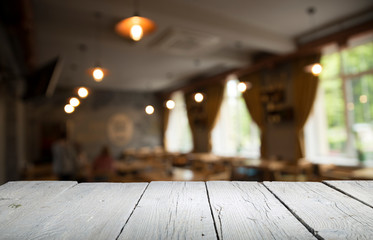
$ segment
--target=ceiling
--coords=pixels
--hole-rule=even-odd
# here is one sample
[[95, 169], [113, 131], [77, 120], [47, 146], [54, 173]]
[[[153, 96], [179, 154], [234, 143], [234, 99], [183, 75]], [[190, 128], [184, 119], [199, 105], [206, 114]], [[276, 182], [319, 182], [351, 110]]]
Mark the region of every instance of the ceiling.
[[[150, 18], [157, 23], [157, 31], [136, 43], [130, 42], [117, 35], [114, 31], [114, 24], [120, 20], [133, 14], [134, 4], [132, 0], [75, 0], [33, 0], [33, 7], [35, 26], [35, 43], [37, 62], [39, 66], [58, 55], [63, 59], [63, 70], [58, 83], [59, 87], [74, 87], [83, 85], [93, 88], [113, 89], [131, 91], [155, 91], [180, 86], [196, 76], [214, 74], [233, 68], [248, 66], [252, 55], [257, 52], [268, 52], [278, 54], [288, 53], [295, 50], [294, 38], [318, 27], [362, 11], [373, 5], [372, 0], [229, 0], [138, 0], [140, 15]], [[98, 60], [109, 73], [101, 83], [96, 83], [87, 73], [87, 69], [93, 67]], [[306, 13], [306, 9], [312, 6], [317, 9], [313, 17]], [[95, 17], [99, 11], [101, 18]]]

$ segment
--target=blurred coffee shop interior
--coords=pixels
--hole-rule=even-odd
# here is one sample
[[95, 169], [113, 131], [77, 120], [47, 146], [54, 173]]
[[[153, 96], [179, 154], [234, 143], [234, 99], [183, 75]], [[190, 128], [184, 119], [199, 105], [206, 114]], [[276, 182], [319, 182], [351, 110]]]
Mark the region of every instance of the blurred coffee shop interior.
[[373, 2], [369, 0], [260, 0], [157, 0], [91, 0], [69, 1], [45, 0], [0, 0], [0, 184], [12, 180], [60, 180], [56, 164], [56, 144], [63, 142], [67, 155], [73, 159], [67, 166], [73, 169], [72, 177], [80, 181], [102, 181], [125, 182], [131, 181], [224, 180], [247, 180], [320, 181], [326, 179], [373, 179]]

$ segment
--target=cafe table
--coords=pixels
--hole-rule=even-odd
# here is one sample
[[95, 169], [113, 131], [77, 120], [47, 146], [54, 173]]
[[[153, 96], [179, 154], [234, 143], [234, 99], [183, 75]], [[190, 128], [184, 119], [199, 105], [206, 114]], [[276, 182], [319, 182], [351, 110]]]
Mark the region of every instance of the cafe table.
[[17, 182], [9, 182], [0, 186], [0, 239], [164, 239], [308, 239], [373, 239], [373, 181], [336, 181], [314, 182], [231, 182], [227, 181], [193, 182], [109, 183], [84, 183], [57, 181], [21, 181]]

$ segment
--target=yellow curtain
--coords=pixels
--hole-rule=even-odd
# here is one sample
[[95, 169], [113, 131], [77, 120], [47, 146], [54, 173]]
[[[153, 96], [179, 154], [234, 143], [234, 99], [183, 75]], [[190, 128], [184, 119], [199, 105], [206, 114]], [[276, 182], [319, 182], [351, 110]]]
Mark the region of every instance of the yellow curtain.
[[223, 100], [224, 94], [225, 85], [225, 81], [221, 81], [209, 87], [206, 92], [207, 97], [206, 98], [205, 105], [207, 121], [206, 122], [207, 126], [208, 142], [208, 151], [210, 152], [212, 148], [211, 138], [211, 134], [214, 127], [217, 121], [217, 117], [220, 111], [221, 104]]
[[263, 158], [267, 157], [266, 142], [266, 122], [264, 113], [264, 109], [260, 99], [261, 81], [261, 72], [256, 72], [239, 78], [240, 81], [245, 82], [251, 82], [251, 88], [244, 92], [243, 95], [245, 102], [252, 119], [256, 123], [260, 130], [261, 134], [261, 145], [260, 149], [261, 157]]
[[[211, 143], [211, 132], [215, 125], [216, 121], [220, 108], [224, 93], [224, 84], [221, 80], [213, 85], [208, 86], [204, 88], [189, 92], [185, 93], [185, 100], [187, 111], [188, 119], [190, 126], [192, 134], [193, 142], [193, 152], [210, 152], [212, 148]], [[197, 92], [201, 92], [204, 96], [204, 100], [200, 103], [194, 102], [194, 94]]]
[[296, 139], [295, 159], [304, 158], [304, 143], [303, 128], [312, 109], [315, 99], [317, 91], [318, 83], [319, 82], [318, 77], [314, 76], [312, 73], [305, 71], [305, 67], [309, 65], [320, 61], [320, 54], [304, 57], [299, 59], [293, 63], [294, 104], [294, 115]]
[[197, 119], [198, 114], [196, 110], [197, 110], [195, 103], [193, 101], [193, 92], [186, 92], [184, 95], [187, 114], [189, 125], [191, 130], [193, 145], [193, 152], [195, 152], [196, 147], [197, 127], [196, 128], [197, 124], [198, 126]]

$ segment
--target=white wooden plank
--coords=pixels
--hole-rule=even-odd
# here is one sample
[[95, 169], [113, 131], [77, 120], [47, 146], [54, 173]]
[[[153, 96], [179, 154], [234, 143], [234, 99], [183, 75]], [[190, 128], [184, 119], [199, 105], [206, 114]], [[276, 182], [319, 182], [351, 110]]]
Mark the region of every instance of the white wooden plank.
[[40, 206], [37, 212], [26, 215], [20, 220], [8, 222], [0, 226], [0, 233], [1, 239], [116, 239], [147, 185], [147, 183], [83, 183], [71, 188], [52, 201], [46, 202]]
[[151, 182], [120, 236], [119, 239], [212, 239], [217, 238], [207, 196], [205, 183], [201, 182]]
[[[77, 184], [77, 182], [73, 181], [19, 181], [15, 182], [8, 182], [0, 186], [0, 196], [1, 200], [16, 199], [16, 200], [34, 197], [40, 197], [40, 195], [44, 195], [48, 194], [49, 195], [53, 194], [58, 193]], [[37, 191], [38, 189], [43, 190], [42, 192]]]
[[72, 187], [77, 184], [77, 182], [69, 181], [65, 182], [51, 181], [21, 181], [19, 182], [9, 182], [1, 186], [0, 187], [0, 226], [4, 223], [8, 222], [12, 219], [22, 218], [26, 213], [35, 211], [40, 203], [47, 201], [61, 194], [66, 190]]
[[373, 207], [373, 181], [324, 181], [327, 185], [331, 186], [349, 195], [370, 206]]
[[266, 188], [262, 184], [254, 182], [207, 182], [208, 192], [218, 234], [220, 239], [312, 239], [316, 239]]
[[264, 184], [302, 221], [313, 231], [316, 236], [326, 239], [373, 239], [373, 209], [354, 199], [321, 183], [313, 182], [265, 182]]

